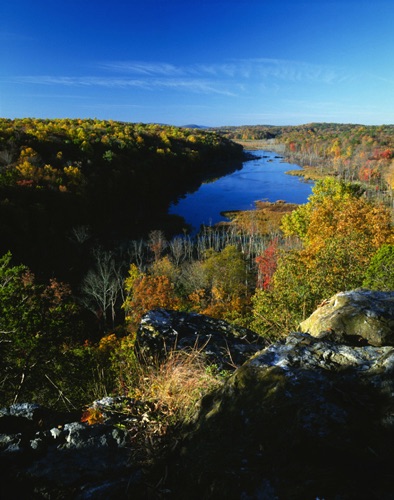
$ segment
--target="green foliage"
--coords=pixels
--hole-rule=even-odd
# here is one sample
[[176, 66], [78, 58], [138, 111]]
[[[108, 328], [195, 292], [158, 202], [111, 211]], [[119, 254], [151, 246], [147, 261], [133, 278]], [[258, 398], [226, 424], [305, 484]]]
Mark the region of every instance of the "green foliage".
[[299, 250], [281, 252], [278, 260], [277, 267], [272, 279], [270, 289], [266, 290], [258, 289], [252, 299], [253, 305], [253, 319], [251, 328], [261, 335], [272, 340], [282, 337], [286, 332], [297, 328], [298, 323], [303, 320], [312, 307], [314, 298], [309, 279], [308, 269], [303, 261]]
[[365, 278], [363, 282], [362, 286], [373, 290], [390, 291], [394, 291], [394, 245], [383, 244], [371, 259], [371, 262], [365, 274]]
[[76, 323], [72, 320], [76, 315], [76, 307], [67, 286], [54, 280], [50, 281], [48, 285], [37, 284], [33, 275], [25, 266], [11, 266], [11, 253], [6, 253], [0, 260], [0, 348], [1, 352], [0, 371], [0, 383], [1, 399], [4, 403], [34, 396], [38, 400], [46, 398], [44, 394], [49, 387], [56, 392], [56, 382], [52, 380], [52, 374], [57, 370], [62, 354], [75, 335]]
[[225, 294], [240, 293], [245, 293], [245, 284], [247, 281], [248, 275], [242, 253], [233, 245], [228, 245], [220, 252], [209, 251], [203, 263], [203, 267], [206, 277], [211, 287], [219, 287]]

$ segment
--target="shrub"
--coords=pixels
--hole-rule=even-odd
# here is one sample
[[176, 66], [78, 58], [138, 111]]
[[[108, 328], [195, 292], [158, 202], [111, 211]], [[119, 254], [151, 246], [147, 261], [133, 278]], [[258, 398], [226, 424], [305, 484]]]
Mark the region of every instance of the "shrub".
[[371, 262], [365, 274], [365, 278], [363, 282], [363, 287], [375, 290], [388, 291], [394, 290], [394, 245], [384, 244], [379, 249], [374, 255], [371, 260]]

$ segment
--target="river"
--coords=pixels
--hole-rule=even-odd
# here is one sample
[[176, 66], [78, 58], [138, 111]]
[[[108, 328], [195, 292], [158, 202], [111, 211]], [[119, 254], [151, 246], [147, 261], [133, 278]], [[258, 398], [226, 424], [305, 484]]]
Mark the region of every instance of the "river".
[[302, 177], [287, 175], [285, 171], [302, 169], [297, 165], [284, 162], [276, 153], [267, 151], [248, 151], [257, 158], [244, 162], [243, 168], [212, 182], [203, 183], [197, 191], [187, 194], [170, 207], [169, 213], [181, 216], [192, 226], [194, 231], [198, 230], [201, 224], [208, 225], [213, 225], [218, 222], [227, 220], [221, 213], [225, 211], [254, 209], [256, 200], [264, 200], [274, 202], [278, 200], [283, 200], [287, 202], [301, 204], [306, 202], [313, 186], [313, 182], [305, 182]]

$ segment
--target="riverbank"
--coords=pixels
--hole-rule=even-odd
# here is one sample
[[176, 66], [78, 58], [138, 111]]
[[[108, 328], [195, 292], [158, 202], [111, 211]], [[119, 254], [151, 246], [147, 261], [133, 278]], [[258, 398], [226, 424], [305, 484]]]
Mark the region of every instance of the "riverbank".
[[300, 165], [289, 156], [286, 155], [286, 145], [283, 143], [279, 143], [274, 139], [270, 139], [266, 140], [234, 140], [232, 141], [243, 146], [244, 150], [248, 151], [267, 150], [284, 156], [285, 159], [290, 163], [294, 163], [301, 167], [301, 170], [289, 170], [285, 174], [301, 177], [306, 181], [316, 181], [325, 178], [325, 177], [334, 175], [333, 171], [322, 165], [316, 166], [304, 165]]
[[328, 169], [322, 166], [314, 166], [304, 165], [306, 166], [301, 166], [301, 170], [290, 170], [286, 172], [286, 174], [301, 177], [306, 181], [315, 181], [323, 179], [327, 177], [335, 177], [335, 173]]
[[243, 146], [245, 150], [252, 150], [254, 151], [259, 150], [263, 150], [270, 151], [281, 154], [284, 154], [286, 150], [286, 145], [282, 143], [278, 143], [273, 139], [269, 139], [267, 140], [234, 140], [232, 141]]
[[255, 208], [250, 210], [226, 211], [221, 214], [230, 220], [216, 224], [217, 227], [232, 228], [245, 231], [249, 234], [258, 234], [262, 236], [277, 232], [280, 228], [282, 217], [287, 214], [298, 208], [299, 204], [291, 203], [287, 203], [283, 200], [278, 200], [274, 202], [264, 201], [260, 200], [255, 202]]

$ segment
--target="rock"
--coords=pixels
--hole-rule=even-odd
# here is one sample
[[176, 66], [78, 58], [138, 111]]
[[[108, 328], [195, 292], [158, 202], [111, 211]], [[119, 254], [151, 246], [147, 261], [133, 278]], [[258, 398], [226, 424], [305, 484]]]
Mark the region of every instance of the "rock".
[[383, 292], [359, 289], [351, 291], [338, 293], [327, 301], [312, 314], [308, 319], [301, 323], [300, 330], [316, 337], [326, 336], [337, 341], [354, 345], [367, 344], [375, 346], [394, 345], [394, 292]]
[[392, 449], [394, 442], [394, 348], [390, 346], [351, 346], [313, 337], [304, 333], [291, 333], [286, 340], [270, 346], [253, 357], [233, 373], [222, 388], [205, 398], [193, 425], [185, 430], [177, 454], [170, 463], [168, 488], [174, 492], [181, 490], [184, 498], [279, 499], [393, 499], [392, 475], [394, 460]]
[[[76, 413], [61, 413], [44, 408], [38, 405], [16, 405], [0, 410], [0, 464], [3, 478], [0, 484], [0, 497], [5, 499], [17, 497], [46, 498], [64, 499], [69, 498], [123, 498], [130, 484], [139, 489], [142, 477], [141, 470], [130, 461], [132, 447], [127, 429], [124, 424], [127, 420], [127, 413], [122, 423], [119, 414], [120, 405], [125, 405], [121, 398], [106, 398], [92, 405], [97, 408], [106, 408], [106, 413], [103, 423], [92, 425], [78, 421], [72, 421]], [[114, 417], [112, 413], [117, 415], [116, 422]], [[82, 412], [78, 412], [80, 420]]]
[[266, 344], [259, 336], [250, 330], [232, 325], [222, 320], [215, 319], [204, 315], [161, 309], [157, 309], [149, 312], [142, 318], [137, 335], [137, 343], [139, 348], [146, 356], [161, 357], [173, 349], [190, 349], [197, 348], [202, 350], [210, 363], [215, 363], [221, 369], [233, 369], [242, 364], [251, 356], [263, 348]]

